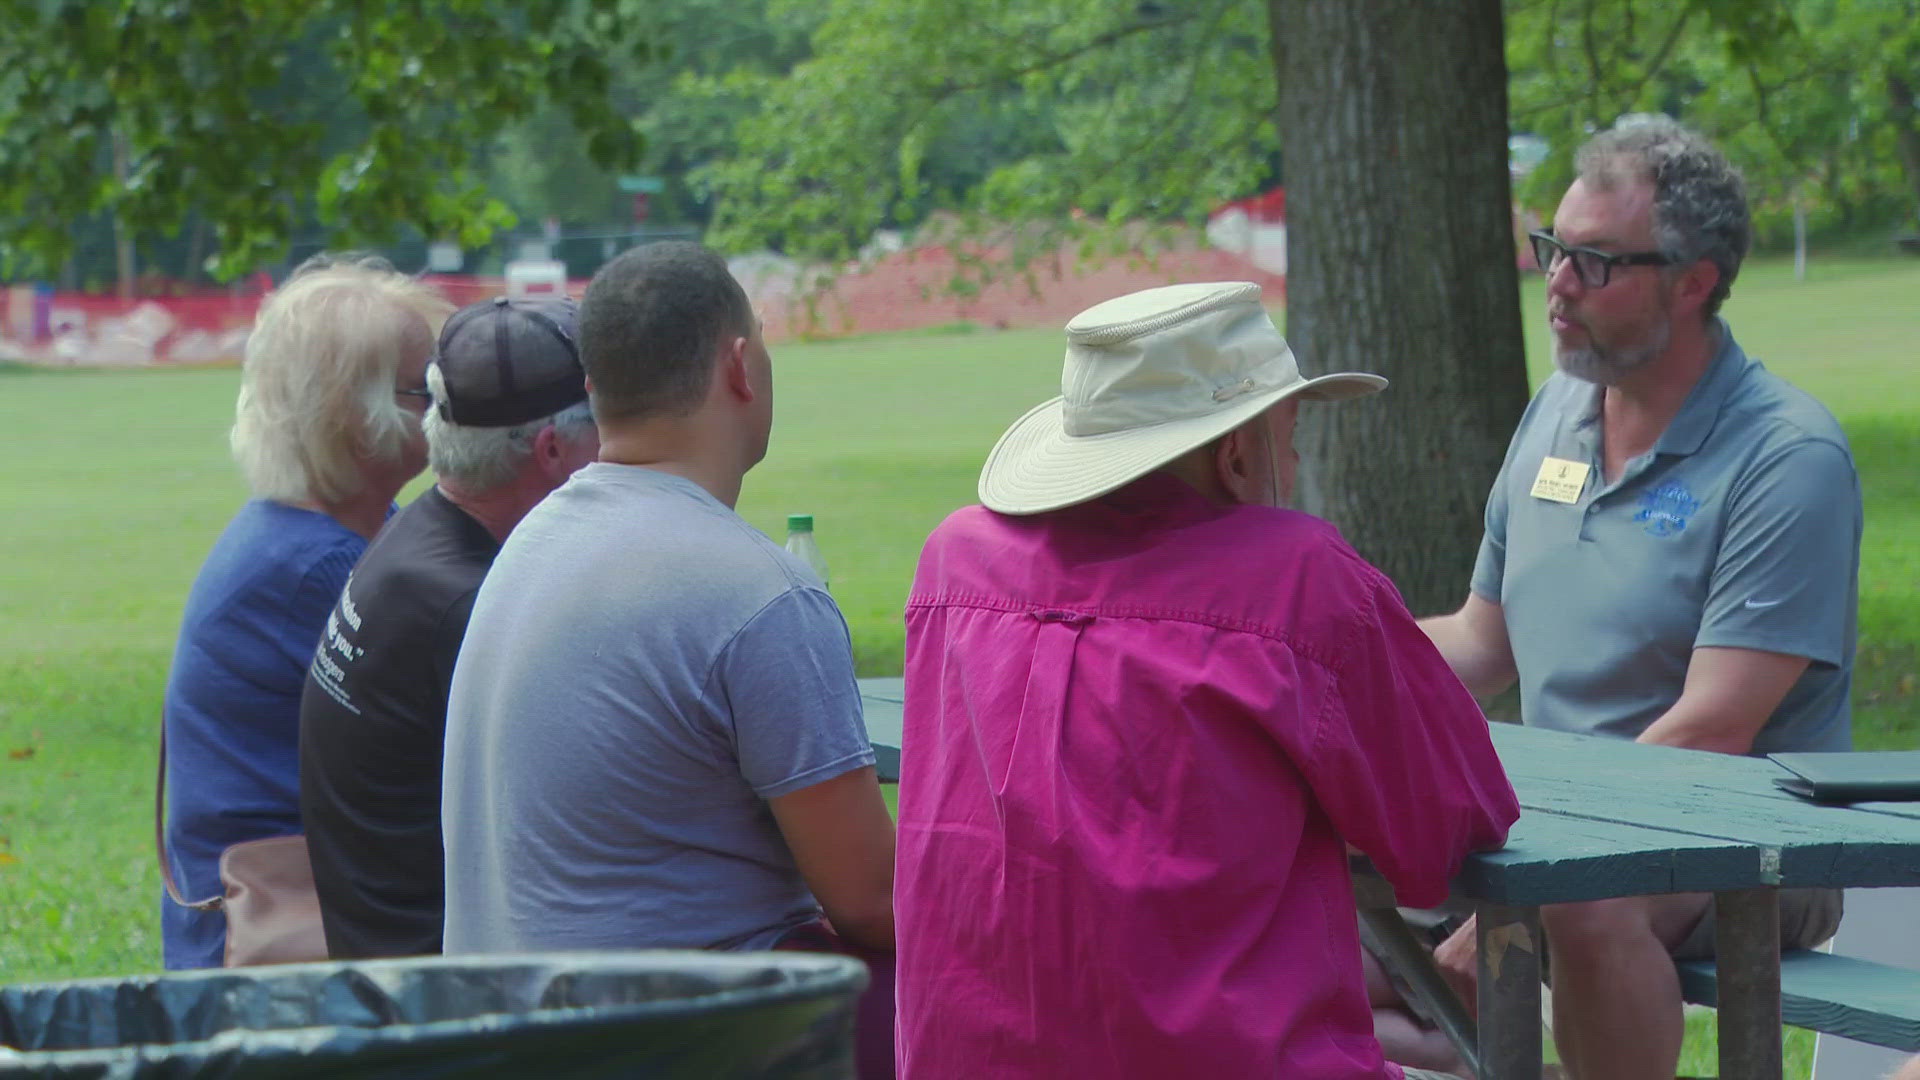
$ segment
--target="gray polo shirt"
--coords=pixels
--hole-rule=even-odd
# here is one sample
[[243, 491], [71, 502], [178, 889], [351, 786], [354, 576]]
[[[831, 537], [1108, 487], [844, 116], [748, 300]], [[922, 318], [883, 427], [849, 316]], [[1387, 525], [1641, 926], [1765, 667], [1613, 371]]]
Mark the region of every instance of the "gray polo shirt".
[[1556, 372], [1534, 397], [1515, 435], [1486, 507], [1486, 531], [1470, 585], [1476, 594], [1502, 605], [1519, 675], [1523, 720], [1532, 726], [1635, 739], [1679, 698], [1693, 648], [1707, 646], [1747, 648], [1807, 657], [1811, 663], [1756, 738], [1752, 752], [1850, 749], [1849, 691], [1854, 654], [1862, 509], [1858, 480], [1845, 437], [1827, 409], [1747, 356], [1717, 320], [1718, 354], [1652, 451], [1632, 459], [1612, 484], [1603, 481], [1599, 387]]

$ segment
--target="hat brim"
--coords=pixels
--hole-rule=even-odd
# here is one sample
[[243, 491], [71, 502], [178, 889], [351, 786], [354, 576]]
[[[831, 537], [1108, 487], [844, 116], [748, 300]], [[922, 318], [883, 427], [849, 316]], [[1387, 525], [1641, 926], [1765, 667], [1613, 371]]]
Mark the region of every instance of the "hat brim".
[[979, 499], [991, 510], [1008, 515], [1030, 515], [1074, 505], [1107, 493], [1227, 433], [1289, 398], [1322, 401], [1348, 400], [1376, 393], [1387, 385], [1387, 380], [1371, 373], [1344, 372], [1305, 379], [1247, 399], [1214, 413], [1096, 435], [1072, 436], [1064, 431], [1063, 398], [1055, 398], [1036, 407], [1016, 421], [992, 448], [977, 484]]

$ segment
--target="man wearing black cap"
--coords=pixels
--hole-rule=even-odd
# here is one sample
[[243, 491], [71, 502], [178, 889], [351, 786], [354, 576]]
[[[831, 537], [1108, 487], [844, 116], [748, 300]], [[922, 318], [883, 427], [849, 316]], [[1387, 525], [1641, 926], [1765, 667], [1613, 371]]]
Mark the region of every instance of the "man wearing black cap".
[[433, 400], [423, 423], [436, 484], [389, 521], [355, 568], [328, 621], [303, 691], [300, 727], [301, 807], [330, 956], [336, 959], [429, 954], [441, 952], [444, 889], [440, 816], [442, 746], [450, 682], [476, 594], [507, 535], [541, 499], [597, 454], [599, 445], [576, 344], [577, 310], [570, 300], [514, 301], [498, 298], [457, 311], [444, 325], [423, 391]]

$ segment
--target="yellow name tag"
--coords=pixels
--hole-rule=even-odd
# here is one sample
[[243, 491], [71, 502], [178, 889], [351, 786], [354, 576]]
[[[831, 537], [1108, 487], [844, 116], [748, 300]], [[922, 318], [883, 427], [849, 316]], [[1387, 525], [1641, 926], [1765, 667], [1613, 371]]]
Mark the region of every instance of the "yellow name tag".
[[1584, 487], [1590, 468], [1589, 464], [1548, 456], [1543, 461], [1531, 490], [1531, 496], [1567, 504], [1576, 504]]

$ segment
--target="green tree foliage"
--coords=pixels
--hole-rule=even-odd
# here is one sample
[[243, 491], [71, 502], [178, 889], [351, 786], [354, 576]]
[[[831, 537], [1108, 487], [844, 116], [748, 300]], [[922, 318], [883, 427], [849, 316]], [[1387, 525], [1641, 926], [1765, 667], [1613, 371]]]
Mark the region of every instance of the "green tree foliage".
[[1915, 125], [1915, 87], [1920, 85], [1920, 0], [1695, 0], [1677, 5], [1635, 0], [1510, 0], [1507, 6], [1513, 124], [1552, 139], [1554, 153], [1528, 178], [1521, 197], [1539, 208], [1549, 207], [1571, 176], [1571, 154], [1583, 132], [1610, 123], [1622, 113], [1657, 110], [1681, 117], [1713, 136], [1748, 175], [1761, 240], [1784, 241], [1795, 200], [1810, 208], [1815, 227], [1850, 233], [1920, 211], [1920, 125]]
[[[1067, 0], [963, 0], [935, 5], [889, 0], [833, 0], [827, 7], [776, 0], [770, 18], [814, 17], [813, 54], [783, 79], [779, 66], [682, 79], [686, 102], [719, 95], [765, 107], [732, 109], [677, 128], [716, 135], [664, 168], [712, 163], [694, 178], [718, 200], [712, 240], [731, 249], [771, 245], [798, 255], [838, 260], [857, 252], [876, 228], [918, 224], [940, 209], [965, 210], [973, 222], [1032, 223], [1013, 258], [1043, 251], [1092, 222], [1147, 219], [1192, 222], [1225, 199], [1246, 195], [1275, 179], [1274, 86], [1265, 4], [1244, 0], [1094, 5]], [[1570, 179], [1572, 151], [1588, 133], [1631, 111], [1661, 111], [1681, 116], [1721, 141], [1751, 175], [1763, 235], [1779, 239], [1795, 195], [1814, 198], [1816, 221], [1849, 231], [1887, 219], [1891, 205], [1920, 209], [1920, 137], [1912, 100], [1920, 81], [1920, 0], [1506, 0], [1512, 127], [1546, 136], [1553, 153], [1522, 185], [1521, 199], [1546, 210]]]
[[1507, 29], [1512, 124], [1548, 136], [1554, 150], [1531, 176], [1523, 194], [1535, 201], [1556, 197], [1571, 179], [1573, 152], [1586, 133], [1609, 125], [1623, 113], [1662, 112], [1680, 116], [1703, 87], [1701, 64], [1731, 70], [1774, 53], [1796, 32], [1786, 0], [1691, 0], [1673, 4], [1634, 0], [1508, 0]]
[[[659, 46], [656, 57], [614, 64], [609, 95], [616, 110], [632, 117], [647, 145], [637, 171], [664, 180], [666, 189], [652, 199], [652, 222], [705, 224], [712, 209], [705, 192], [688, 181], [699, 168], [731, 151], [736, 126], [762, 108], [764, 97], [809, 50], [809, 37], [821, 17], [811, 4], [771, 10], [760, 0], [657, 0], [648, 7], [647, 34]], [[502, 134], [495, 156], [492, 190], [522, 215], [588, 226], [627, 219], [631, 197], [619, 189], [620, 170], [602, 167], [590, 158], [564, 108], [550, 105]]]
[[1237, 0], [1097, 5], [1071, 0], [953, 0], [939, 4], [834, 0], [813, 39], [814, 55], [784, 80], [764, 86], [766, 107], [739, 125], [737, 151], [702, 176], [719, 199], [715, 241], [729, 248], [775, 245], [797, 255], [840, 260], [856, 252], [875, 228], [920, 222], [938, 208], [961, 209], [986, 222], [1038, 223], [1023, 251], [1048, 249], [1078, 221], [1195, 220], [1222, 200], [1246, 193], [1268, 172], [1275, 90], [1264, 5]]
[[[858, 250], [876, 228], [918, 225], [944, 209], [981, 228], [1012, 225], [1016, 261], [1107, 222], [1191, 224], [1223, 200], [1247, 194], [1277, 179], [1276, 95], [1266, 6], [1253, 0], [1158, 0], [1097, 6], [1077, 0], [957, 0], [933, 5], [896, 0], [434, 0], [391, 7], [353, 0], [0, 0], [0, 275], [48, 274], [82, 243], [99, 262], [103, 220], [191, 262], [208, 252], [228, 276], [282, 254], [289, 234], [323, 231], [333, 243], [381, 242], [403, 228], [476, 246], [517, 215], [588, 224], [625, 220], [630, 204], [617, 178], [638, 171], [665, 179], [653, 220], [714, 226], [713, 242], [840, 260]], [[1810, 205], [1816, 227], [1852, 231], [1920, 210], [1920, 0], [1506, 0], [1513, 127], [1546, 136], [1555, 154], [1529, 178], [1521, 197], [1544, 209], [1567, 179], [1570, 153], [1585, 132], [1635, 109], [1675, 112], [1719, 138], [1753, 178], [1763, 235], [1779, 237], [1795, 197]]]
[[[1909, 227], [1920, 222], [1920, 123], [1916, 123], [1916, 89], [1920, 87], [1920, 3], [1915, 0], [1802, 0], [1794, 5], [1796, 32], [1784, 47], [1747, 59], [1704, 58], [1702, 82], [1711, 89], [1692, 101], [1692, 116], [1723, 131], [1756, 184], [1762, 234], [1783, 235], [1790, 202], [1798, 198], [1809, 210], [1815, 226], [1845, 233], [1903, 218]], [[1715, 59], [1732, 69], [1714, 70]]]
[[404, 226], [474, 245], [513, 218], [481, 183], [484, 150], [503, 127], [552, 102], [566, 111], [590, 160], [616, 168], [637, 161], [643, 138], [609, 99], [610, 55], [644, 55], [638, 0], [429, 0], [396, 4], [348, 0], [0, 0], [0, 220], [0, 274], [48, 276], [71, 251], [71, 227], [93, 215], [108, 215], [129, 235], [176, 235], [196, 210], [211, 224], [211, 266], [228, 277], [279, 256], [299, 223], [314, 219], [336, 243], [377, 242]]

